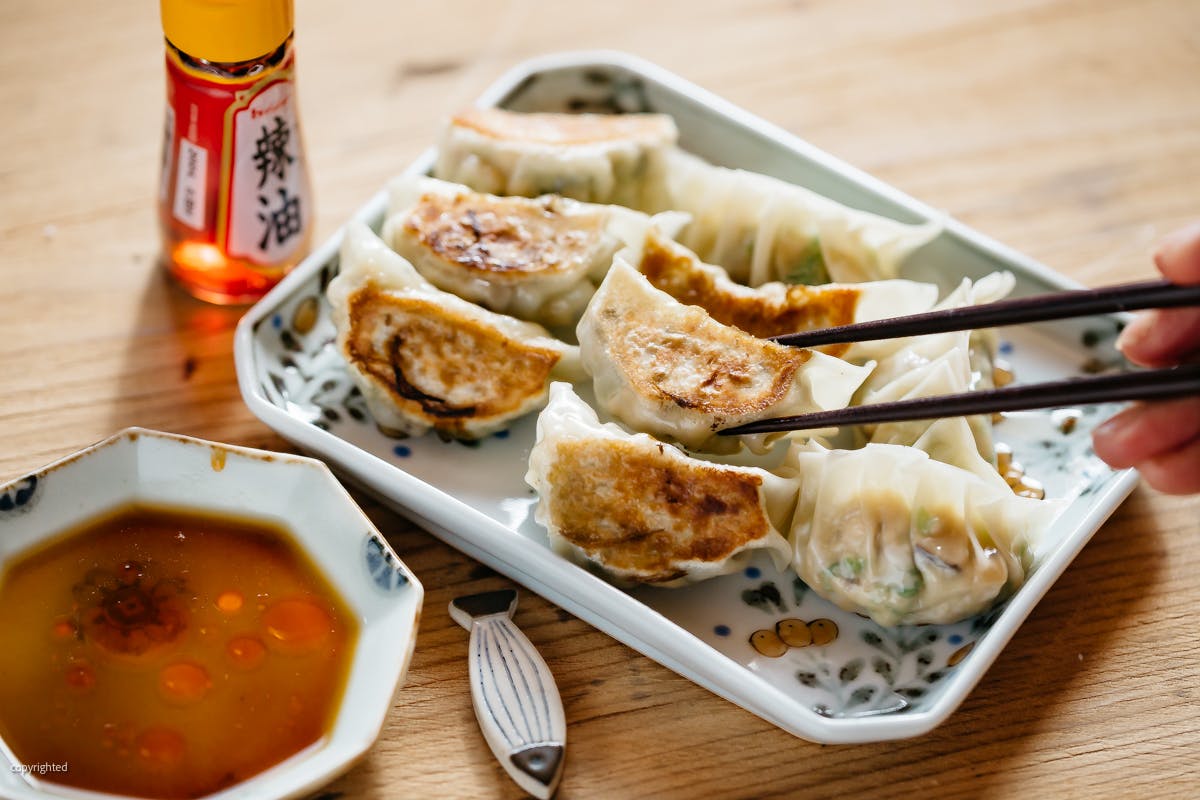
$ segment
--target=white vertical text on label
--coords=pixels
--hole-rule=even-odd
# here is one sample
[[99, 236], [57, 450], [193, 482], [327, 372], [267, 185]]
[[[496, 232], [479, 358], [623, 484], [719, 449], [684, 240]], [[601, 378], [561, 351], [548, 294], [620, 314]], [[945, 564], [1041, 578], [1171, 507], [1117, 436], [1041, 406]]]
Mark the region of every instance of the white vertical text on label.
[[185, 139], [180, 139], [173, 212], [176, 219], [197, 230], [205, 230], [207, 166], [207, 150]]

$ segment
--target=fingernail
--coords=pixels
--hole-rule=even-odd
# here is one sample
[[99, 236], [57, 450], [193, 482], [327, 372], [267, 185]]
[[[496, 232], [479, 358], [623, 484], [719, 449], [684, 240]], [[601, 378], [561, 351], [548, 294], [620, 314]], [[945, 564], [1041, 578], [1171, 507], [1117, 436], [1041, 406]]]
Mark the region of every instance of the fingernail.
[[1094, 428], [1092, 432], [1093, 438], [1098, 437], [1104, 439], [1108, 439], [1116, 435], [1124, 426], [1123, 421], [1117, 415], [1106, 420]]
[[1135, 347], [1146, 335], [1153, 323], [1145, 313], [1135, 317], [1121, 331], [1115, 342], [1115, 347], [1124, 354], [1131, 345]]
[[1128, 453], [1129, 446], [1126, 440], [1129, 433], [1131, 421], [1127, 412], [1122, 412], [1108, 419], [1092, 430], [1093, 449], [1097, 456], [1114, 468], [1121, 469], [1133, 466]]

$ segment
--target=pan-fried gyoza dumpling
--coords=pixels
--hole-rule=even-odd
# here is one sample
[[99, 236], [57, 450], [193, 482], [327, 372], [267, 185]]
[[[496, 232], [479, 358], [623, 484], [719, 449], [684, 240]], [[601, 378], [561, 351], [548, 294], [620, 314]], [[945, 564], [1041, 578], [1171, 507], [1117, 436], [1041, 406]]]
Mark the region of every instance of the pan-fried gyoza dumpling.
[[391, 184], [388, 217], [382, 237], [432, 284], [498, 312], [552, 326], [574, 326], [619, 248], [640, 245], [650, 221], [647, 215], [618, 206], [583, 203], [552, 194], [536, 198], [504, 197], [475, 192], [465, 186], [420, 176], [403, 176]]
[[[683, 303], [702, 307], [718, 322], [735, 327], [762, 338], [923, 312], [929, 310], [937, 300], [938, 290], [935, 285], [899, 279], [848, 284], [790, 285], [774, 281], [753, 288], [734, 282], [723, 267], [703, 263], [696, 254], [667, 236], [655, 224], [646, 232], [639, 262], [632, 253], [621, 253], [656, 287]], [[820, 347], [822, 352], [839, 356], [850, 348], [849, 343]]]
[[767, 549], [780, 570], [790, 561], [790, 548], [780, 532], [786, 529], [796, 497], [796, 483], [758, 468], [721, 465], [695, 458], [646, 434], [630, 434], [614, 423], [601, 424], [595, 412], [576, 395], [569, 383], [553, 383], [549, 403], [538, 418], [536, 442], [530, 454], [526, 482], [539, 493], [535, 519], [548, 530], [553, 547], [584, 562], [595, 564], [620, 580], [674, 586], [739, 570], [756, 551]]
[[327, 289], [339, 348], [379, 427], [391, 435], [418, 435], [432, 428], [445, 435], [467, 439], [480, 438], [503, 427], [511, 420], [543, 406], [551, 379], [578, 375], [578, 349], [551, 337], [543, 327], [488, 311], [433, 286], [361, 222], [351, 222], [345, 229], [341, 252], [341, 272]]
[[653, 198], [660, 195], [665, 152], [677, 140], [678, 132], [671, 117], [659, 114], [593, 114], [521, 113], [492, 108], [471, 108], [452, 117], [439, 142], [434, 177], [467, 185], [476, 190], [493, 194], [535, 197], [544, 194], [558, 194], [586, 202], [613, 203], [645, 211], [659, 211]]
[[736, 281], [754, 286], [773, 281], [810, 284], [866, 281], [895, 278], [901, 263], [910, 253], [939, 234], [940, 224], [910, 225], [848, 207], [799, 186], [756, 173], [714, 166], [695, 156], [674, 149], [667, 160], [667, 206], [691, 214], [692, 220], [679, 239], [706, 262], [724, 266]]
[[1058, 505], [1016, 496], [1007, 486], [982, 479], [969, 472], [931, 459], [925, 452], [909, 447], [871, 443], [858, 450], [824, 450], [811, 444], [804, 447], [794, 445], [785, 462], [802, 484], [790, 534], [795, 572], [818, 594], [845, 609], [868, 616], [883, 625], [956, 622], [986, 610], [1000, 597], [1021, 586], [1031, 565], [1031, 551], [1058, 511]]
[[[577, 330], [584, 368], [593, 378], [598, 407], [633, 429], [682, 443], [690, 449], [719, 452], [737, 448], [737, 438], [715, 436], [720, 429], [764, 418], [845, 407], [874, 365], [859, 367], [819, 352], [781, 346], [715, 321], [701, 307], [684, 305], [654, 287], [619, 256], [584, 313]], [[784, 433], [738, 437], [754, 451], [762, 452]]]

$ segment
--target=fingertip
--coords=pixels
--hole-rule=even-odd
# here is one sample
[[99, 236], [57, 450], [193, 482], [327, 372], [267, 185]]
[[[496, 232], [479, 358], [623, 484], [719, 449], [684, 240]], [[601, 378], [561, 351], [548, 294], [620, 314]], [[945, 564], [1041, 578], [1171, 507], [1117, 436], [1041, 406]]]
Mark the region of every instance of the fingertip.
[[1128, 323], [1118, 337], [1115, 345], [1128, 361], [1141, 366], [1150, 367], [1170, 366], [1189, 360], [1200, 348], [1200, 308], [1176, 308], [1172, 309], [1157, 309], [1141, 312]]
[[1092, 432], [1093, 452], [1113, 469], [1124, 469], [1134, 466], [1136, 460], [1126, 443], [1128, 428], [1136, 422], [1136, 408], [1129, 408], [1115, 415], [1098, 426]]
[[1152, 458], [1137, 465], [1137, 469], [1148, 485], [1165, 494], [1182, 495], [1200, 493], [1200, 437], [1183, 446]]
[[1153, 259], [1157, 267], [1166, 278], [1176, 284], [1187, 285], [1200, 283], [1200, 219], [1169, 234], [1161, 241]]
[[1142, 351], [1147, 338], [1155, 326], [1156, 321], [1152, 311], [1136, 315], [1122, 330], [1115, 341], [1114, 347], [1131, 362], [1144, 366]]
[[1200, 398], [1186, 397], [1177, 399], [1133, 404], [1099, 425], [1093, 430], [1093, 449], [1097, 456], [1116, 469], [1138, 467], [1200, 438]]

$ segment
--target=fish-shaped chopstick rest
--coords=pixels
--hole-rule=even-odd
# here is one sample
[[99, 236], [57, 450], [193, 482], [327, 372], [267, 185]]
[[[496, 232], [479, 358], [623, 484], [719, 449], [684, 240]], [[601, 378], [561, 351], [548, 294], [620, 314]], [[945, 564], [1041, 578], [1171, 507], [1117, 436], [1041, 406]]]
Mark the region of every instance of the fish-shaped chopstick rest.
[[561, 777], [565, 755], [566, 723], [560, 695], [549, 669], [532, 644], [511, 620], [517, 603], [517, 591], [508, 589], [456, 598], [449, 605], [450, 617], [470, 632], [469, 653], [469, 677], [474, 710], [485, 739], [499, 762], [521, 788], [538, 798], [547, 799], [553, 794]]

